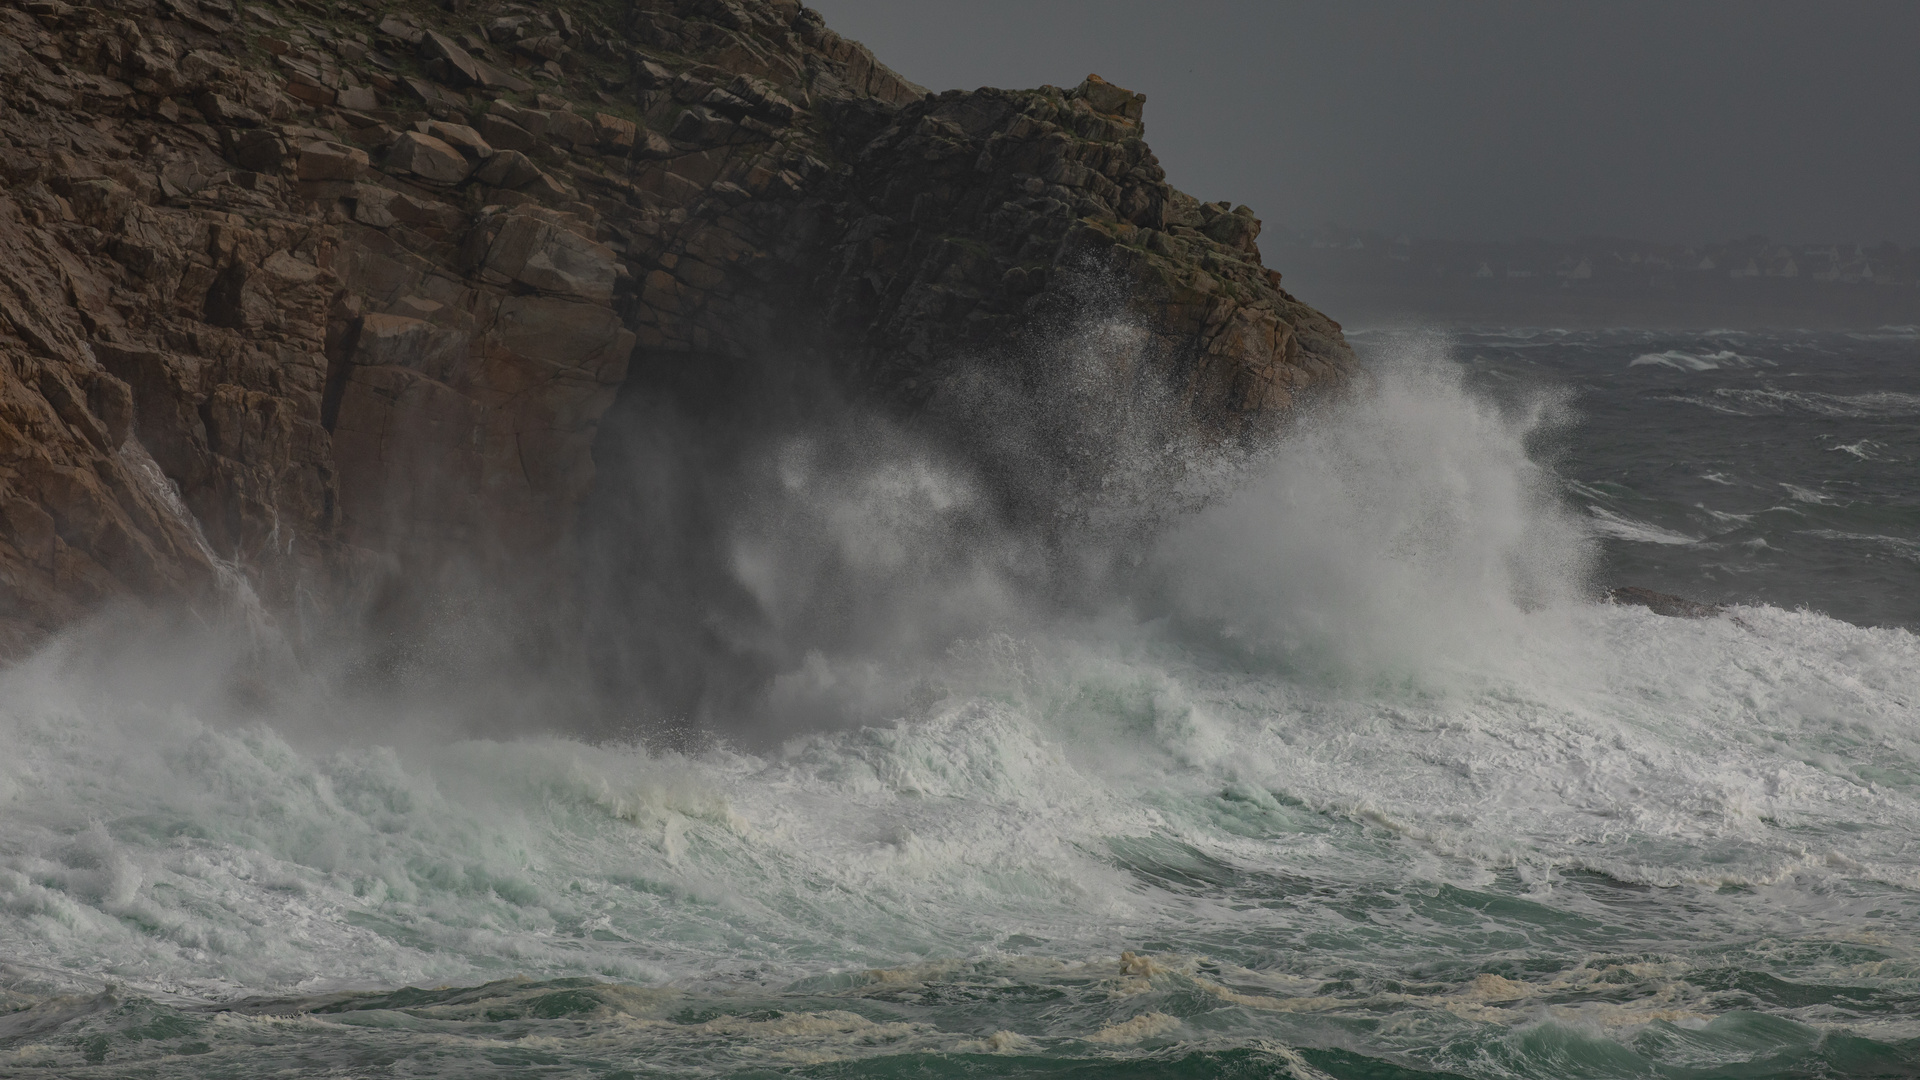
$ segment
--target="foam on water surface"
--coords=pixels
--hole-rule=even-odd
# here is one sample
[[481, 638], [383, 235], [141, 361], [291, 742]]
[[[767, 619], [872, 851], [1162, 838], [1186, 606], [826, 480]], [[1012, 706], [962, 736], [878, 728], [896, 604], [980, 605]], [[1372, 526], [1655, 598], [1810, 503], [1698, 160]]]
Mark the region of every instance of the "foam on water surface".
[[[807, 738], [776, 755], [673, 758], [565, 742], [456, 744], [431, 753], [298, 752], [263, 729], [219, 731], [184, 720], [147, 732], [131, 760], [124, 725], [24, 725], [10, 700], [9, 827], [0, 886], [10, 981], [28, 992], [14, 1029], [53, 1009], [80, 1009], [107, 984], [130, 988], [46, 1033], [8, 1037], [12, 1064], [58, 1074], [104, 1037], [112, 1061], [165, 1049], [125, 1034], [173, 1025], [210, 1054], [321, 1052], [363, 1062], [430, 1031], [453, 1059], [478, 1066], [515, 1024], [589, 1060], [676, 1062], [689, 1073], [890, 1055], [1224, 1052], [1253, 1046], [1350, 1047], [1483, 1075], [1555, 1075], [1488, 1061], [1554, 1024], [1616, 1048], [1728, 1026], [1745, 1011], [1777, 1017], [1808, 1047], [1842, 1030], [1896, 1049], [1918, 1037], [1920, 764], [1913, 713], [1920, 648], [1912, 636], [1760, 608], [1698, 622], [1602, 607], [1538, 614], [1539, 641], [1494, 670], [1415, 674], [1360, 687], [1345, 678], [1236, 671], [1161, 639], [1087, 637], [1024, 650], [1009, 642], [933, 715], [866, 730]], [[536, 980], [468, 991], [465, 1006], [333, 993], [358, 988], [468, 986], [508, 977]]]
[[1680, 350], [1669, 350], [1657, 353], [1644, 353], [1631, 360], [1631, 366], [1660, 365], [1687, 372], [1710, 371], [1726, 367], [1774, 366], [1773, 361], [1743, 355], [1730, 349], [1722, 349], [1708, 352], [1691, 352]]
[[516, 740], [303, 737], [289, 715], [222, 720], [85, 671], [79, 650], [56, 648], [0, 677], [0, 1075], [245, 1076], [276, 1069], [354, 1075], [722, 1075], [1615, 1076], [1894, 1076], [1920, 1068], [1920, 647], [1913, 633], [1752, 604], [1694, 621], [1584, 599], [1592, 524], [1563, 507], [1527, 448], [1557, 407], [1496, 408], [1441, 372], [1398, 369], [1371, 395], [1299, 431], [1274, 467], [1166, 536], [1108, 612], [961, 642], [920, 677], [933, 690], [895, 721], [795, 736], [764, 753], [718, 748], [681, 754], [539, 736]]

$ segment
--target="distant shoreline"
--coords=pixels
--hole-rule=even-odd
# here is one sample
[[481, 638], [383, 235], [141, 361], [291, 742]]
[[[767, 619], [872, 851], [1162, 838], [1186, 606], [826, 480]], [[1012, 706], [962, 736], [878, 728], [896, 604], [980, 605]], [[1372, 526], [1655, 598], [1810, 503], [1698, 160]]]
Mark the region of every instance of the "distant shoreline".
[[1416, 273], [1414, 269], [1382, 260], [1361, 261], [1344, 255], [1296, 248], [1275, 250], [1270, 259], [1284, 273], [1283, 288], [1334, 317], [1345, 326], [1397, 326], [1538, 325], [1580, 330], [1628, 326], [1661, 330], [1758, 329], [1855, 330], [1920, 324], [1920, 287], [1908, 281], [1897, 284], [1821, 282], [1775, 279], [1733, 280], [1720, 276], [1683, 277], [1658, 288], [1647, 279], [1568, 281], [1551, 278], [1475, 280]]
[[1287, 276], [1282, 287], [1333, 316], [1347, 329], [1422, 326], [1520, 325], [1583, 329], [1630, 327], [1661, 330], [1754, 329], [1858, 330], [1920, 324], [1920, 290], [1911, 287], [1855, 288], [1853, 296], [1796, 298], [1756, 296], [1750, 298], [1657, 294], [1623, 295], [1572, 291], [1482, 291], [1463, 288], [1409, 288], [1398, 283], [1324, 279], [1304, 274]]

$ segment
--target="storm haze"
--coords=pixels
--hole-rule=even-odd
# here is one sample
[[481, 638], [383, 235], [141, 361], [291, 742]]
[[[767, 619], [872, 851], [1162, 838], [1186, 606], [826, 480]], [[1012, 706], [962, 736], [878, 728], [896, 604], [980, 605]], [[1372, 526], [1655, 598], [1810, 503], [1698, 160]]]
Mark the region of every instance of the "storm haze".
[[1780, 240], [1920, 244], [1920, 95], [1914, 83], [1920, 6], [1910, 3], [1615, 3], [1575, 6], [1510, 3], [1156, 3], [1143, 0], [935, 3], [894, 0], [818, 0], [829, 22], [907, 77], [931, 89], [1075, 84], [1089, 71], [1148, 95], [1147, 133], [1173, 184], [1200, 197], [1248, 204], [1272, 225], [1355, 227], [1433, 237], [1501, 239], [1611, 235], [1693, 244], [1758, 233]]

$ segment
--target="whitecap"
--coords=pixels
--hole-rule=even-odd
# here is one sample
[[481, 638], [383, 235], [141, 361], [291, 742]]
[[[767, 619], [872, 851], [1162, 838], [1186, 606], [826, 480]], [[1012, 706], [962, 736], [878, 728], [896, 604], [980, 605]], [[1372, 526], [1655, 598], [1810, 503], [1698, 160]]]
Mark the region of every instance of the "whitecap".
[[1920, 416], [1920, 394], [1891, 391], [1882, 391], [1856, 395], [1834, 395], [1815, 393], [1802, 395], [1806, 400], [1805, 407], [1821, 415], [1854, 418], [1883, 418]]
[[1715, 370], [1725, 367], [1775, 366], [1772, 361], [1761, 358], [1746, 356], [1728, 349], [1702, 353], [1692, 353], [1677, 349], [1662, 352], [1642, 354], [1630, 362], [1629, 367], [1657, 365], [1669, 367], [1684, 372], [1697, 372]]
[[1869, 332], [1849, 332], [1845, 336], [1853, 340], [1868, 341], [1910, 340], [1920, 337], [1920, 326], [1912, 325], [1886, 325]]
[[1828, 505], [1834, 502], [1831, 498], [1820, 492], [1789, 483], [1781, 482], [1780, 486], [1786, 490], [1792, 498], [1801, 502], [1819, 505]]
[[1567, 489], [1576, 494], [1593, 500], [1606, 501], [1616, 497], [1615, 493], [1609, 492], [1597, 487], [1575, 480], [1570, 479], [1564, 482]]
[[1920, 416], [1920, 394], [1886, 391], [1849, 395], [1832, 394], [1808, 391], [1791, 391], [1772, 388], [1723, 388], [1713, 389], [1710, 398], [1684, 397], [1678, 399], [1726, 413], [1749, 416], [1780, 415], [1795, 411], [1814, 415], [1837, 418], [1873, 419]]
[[1588, 509], [1594, 519], [1592, 526], [1595, 532], [1613, 538], [1635, 542], [1671, 545], [1691, 545], [1699, 542], [1699, 538], [1689, 536], [1617, 514], [1600, 507], [1590, 505]]
[[1905, 557], [1920, 561], [1920, 540], [1875, 534], [1866, 534], [1827, 529], [1803, 530], [1805, 534], [1826, 539], [1841, 540], [1869, 543], [1888, 548]]

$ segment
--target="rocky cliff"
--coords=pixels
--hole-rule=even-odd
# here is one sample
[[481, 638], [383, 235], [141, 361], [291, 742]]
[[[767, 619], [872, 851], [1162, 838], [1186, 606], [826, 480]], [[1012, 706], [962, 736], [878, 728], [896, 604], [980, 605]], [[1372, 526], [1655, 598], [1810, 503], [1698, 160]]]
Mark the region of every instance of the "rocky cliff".
[[925, 93], [791, 0], [663, 0], [363, 6], [330, 0], [26, 0], [0, 10], [0, 648], [16, 649], [115, 597], [195, 600], [237, 566], [274, 611], [321, 610], [395, 586], [454, 556], [481, 565], [536, 565], [564, 544], [593, 478], [595, 426], [628, 379], [724, 382], [771, 360], [825, 366], [849, 387], [904, 409], [936, 409], [967, 360], [1006, 349], [1044, 315], [1085, 302], [1068, 279], [1103, 277], [1150, 332], [1143, 366], [1194, 429], [1225, 440], [1260, 430], [1304, 392], [1342, 381], [1351, 361], [1337, 325], [1289, 296], [1260, 261], [1252, 212], [1173, 191], [1143, 140], [1141, 97], [1092, 76], [1073, 89]]

